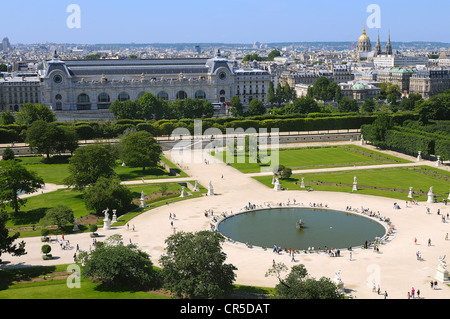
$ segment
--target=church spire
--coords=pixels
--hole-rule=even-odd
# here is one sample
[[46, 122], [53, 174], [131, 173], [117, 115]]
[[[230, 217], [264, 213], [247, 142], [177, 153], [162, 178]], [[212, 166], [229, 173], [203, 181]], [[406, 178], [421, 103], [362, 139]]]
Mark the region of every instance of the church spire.
[[386, 55], [392, 55], [393, 53], [391, 41], [390, 37], [390, 33], [389, 31], [388, 39], [386, 47]]
[[378, 31], [377, 41], [374, 52], [374, 56], [377, 56], [382, 54], [379, 32]]

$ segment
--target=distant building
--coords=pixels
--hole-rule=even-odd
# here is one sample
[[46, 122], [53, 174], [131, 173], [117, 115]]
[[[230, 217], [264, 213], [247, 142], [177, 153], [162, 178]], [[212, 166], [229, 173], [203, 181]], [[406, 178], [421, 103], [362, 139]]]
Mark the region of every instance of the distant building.
[[262, 70], [259, 68], [257, 62], [253, 61], [251, 68], [243, 69], [237, 69], [233, 70], [235, 77], [235, 95], [238, 96], [243, 104], [247, 104], [251, 102], [251, 100], [256, 99], [261, 101], [266, 102], [267, 98], [267, 93], [269, 85], [271, 79], [268, 71]]
[[330, 70], [324, 70], [300, 71], [295, 73], [289, 72], [285, 72], [281, 75], [280, 80], [281, 85], [283, 86], [287, 83], [292, 88], [299, 84], [303, 84], [312, 85], [321, 77], [327, 77], [330, 81], [338, 83], [342, 82], [346, 82], [354, 80], [354, 76], [349, 68], [345, 65], [331, 65]]
[[377, 69], [391, 68], [398, 67], [404, 67], [422, 65], [427, 66], [429, 63], [429, 58], [426, 56], [407, 56], [392, 55], [388, 56], [378, 56], [373, 59], [374, 67]]
[[360, 101], [370, 98], [374, 98], [381, 93], [381, 89], [377, 85], [377, 83], [373, 82], [352, 81], [347, 83], [341, 83], [340, 85], [342, 97], [346, 97], [352, 99]]
[[419, 70], [411, 77], [410, 82], [410, 88], [409, 92], [419, 94], [424, 98], [428, 98], [434, 95], [439, 94], [449, 89], [450, 89], [450, 70], [437, 69], [433, 70], [427, 69], [429, 70]]
[[41, 92], [40, 79], [38, 74], [34, 73], [22, 73], [18, 72], [0, 77], [0, 110], [3, 111], [5, 110], [16, 111], [26, 103], [40, 103]]
[[231, 97], [238, 95], [245, 104], [256, 98], [266, 102], [268, 88], [270, 80], [270, 73], [255, 67], [247, 69], [234, 68], [226, 58], [222, 57], [219, 50], [216, 56], [210, 59], [202, 58], [184, 58], [139, 60], [79, 60], [61, 61], [56, 54], [52, 60], [46, 62], [42, 71], [41, 77], [42, 103], [56, 110], [86, 110], [107, 109], [115, 101], [135, 100], [141, 97], [144, 93], [149, 92], [161, 99], [169, 101], [182, 100], [187, 98], [207, 100], [213, 103], [225, 103], [230, 101]]
[[399, 86], [401, 92], [409, 92], [410, 86], [410, 80], [412, 76], [416, 73], [416, 70], [411, 68], [392, 68], [385, 70], [379, 70], [377, 73], [377, 81], [381, 83], [386, 82]]
[[9, 51], [11, 46], [10, 45], [9, 39], [6, 36], [2, 41], [2, 48], [3, 52], [7, 52]]

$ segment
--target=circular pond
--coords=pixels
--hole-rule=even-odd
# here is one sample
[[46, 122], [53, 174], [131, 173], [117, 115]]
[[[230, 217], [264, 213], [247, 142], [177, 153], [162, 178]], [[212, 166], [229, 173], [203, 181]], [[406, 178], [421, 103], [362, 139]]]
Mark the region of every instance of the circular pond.
[[[273, 208], [256, 210], [234, 215], [219, 223], [218, 230], [225, 236], [238, 242], [251, 244], [257, 246], [270, 248], [276, 245], [288, 249], [305, 250], [313, 246], [315, 249], [334, 248], [340, 249], [361, 246], [367, 241], [372, 241], [378, 237], [383, 237], [386, 233], [385, 227], [376, 221], [356, 214], [327, 209], [297, 208]], [[298, 228], [297, 223], [300, 219], [304, 224], [303, 228]]]

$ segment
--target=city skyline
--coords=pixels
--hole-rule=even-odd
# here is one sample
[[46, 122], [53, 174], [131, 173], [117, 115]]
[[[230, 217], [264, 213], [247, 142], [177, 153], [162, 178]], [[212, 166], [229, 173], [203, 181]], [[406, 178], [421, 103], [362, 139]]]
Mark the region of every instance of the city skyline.
[[[231, 0], [226, 3], [220, 3], [203, 0], [186, 1], [174, 0], [162, 2], [132, 0], [125, 4], [116, 0], [105, 2], [80, 0], [68, 1], [42, 0], [37, 3], [27, 0], [20, 2], [8, 2], [3, 5], [3, 10], [9, 13], [4, 16], [0, 24], [2, 30], [12, 43], [30, 44], [35, 43], [76, 43], [85, 44], [118, 43], [252, 43], [257, 41], [262, 43], [301, 42], [356, 42], [365, 25], [370, 39], [375, 43], [378, 32], [382, 41], [386, 41], [389, 31], [393, 42], [413, 42], [420, 41], [450, 43], [450, 36], [447, 31], [450, 25], [446, 17], [450, 4], [443, 0], [434, 0], [426, 6], [422, 1], [409, 1], [401, 0], [394, 3], [385, 0], [379, 1], [349, 1], [344, 4], [336, 1], [326, 0], [319, 3], [307, 3], [303, 1], [285, 0], [279, 1]], [[374, 3], [379, 9], [379, 23], [375, 28], [368, 25], [372, 13], [367, 8]], [[72, 4], [79, 8], [77, 26], [69, 25], [68, 20], [72, 18]]]

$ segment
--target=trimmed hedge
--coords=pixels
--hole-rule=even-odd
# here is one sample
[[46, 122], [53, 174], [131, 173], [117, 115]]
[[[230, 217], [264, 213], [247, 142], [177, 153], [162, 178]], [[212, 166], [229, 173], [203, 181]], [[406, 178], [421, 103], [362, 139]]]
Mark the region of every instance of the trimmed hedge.
[[[264, 128], [268, 130], [277, 129], [281, 132], [316, 131], [353, 129], [358, 129], [365, 125], [370, 124], [376, 119], [377, 115], [338, 114], [313, 114], [308, 117], [296, 117], [292, 115], [279, 116], [267, 115], [244, 118], [212, 118], [202, 119], [202, 128], [203, 132], [210, 128], [214, 128], [219, 129], [224, 135], [227, 129], [240, 129], [247, 130], [252, 127], [257, 131]], [[61, 123], [61, 125], [74, 126], [80, 140], [85, 140], [101, 138], [117, 138], [126, 130], [130, 128], [147, 131], [156, 137], [171, 135], [174, 129], [179, 128], [186, 128], [192, 135], [194, 132], [194, 119], [165, 119], [157, 121], [126, 120], [99, 122], [77, 121], [70, 123]], [[0, 126], [0, 143], [23, 142], [26, 135], [27, 125], [21, 125], [13, 124], [9, 125]], [[417, 114], [405, 112], [392, 115], [393, 122], [400, 126], [405, 120], [417, 120]]]

